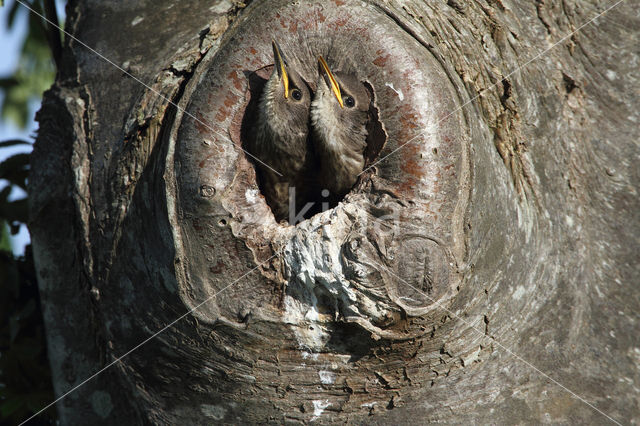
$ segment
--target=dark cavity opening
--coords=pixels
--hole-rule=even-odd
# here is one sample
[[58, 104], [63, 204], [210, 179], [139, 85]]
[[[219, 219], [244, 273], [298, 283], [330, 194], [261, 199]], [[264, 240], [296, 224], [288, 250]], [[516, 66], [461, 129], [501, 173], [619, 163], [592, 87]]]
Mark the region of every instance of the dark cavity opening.
[[[276, 221], [285, 221], [293, 225], [310, 218], [314, 215], [333, 208], [350, 192], [355, 188], [359, 186], [359, 182], [371, 174], [371, 170], [361, 175], [348, 193], [333, 196], [320, 185], [313, 185], [311, 190], [306, 189], [307, 196], [302, 204], [298, 203], [294, 206], [290, 205], [288, 211], [284, 212], [272, 203], [269, 196], [270, 188], [266, 188], [266, 181], [258, 161], [248, 154], [247, 159], [253, 164], [256, 174], [257, 183], [261, 193], [274, 214]], [[273, 64], [254, 71], [245, 71], [244, 74], [248, 81], [248, 91], [246, 95], [245, 106], [238, 114], [242, 116], [240, 123], [239, 135], [241, 144], [244, 150], [259, 158], [253, 150], [255, 139], [255, 128], [259, 114], [259, 102], [265, 85], [270, 76], [273, 69]], [[379, 111], [373, 86], [367, 81], [362, 81], [372, 98], [369, 109], [370, 120], [367, 125], [367, 144], [363, 154], [365, 161], [364, 171], [376, 160], [387, 139], [387, 134], [379, 117]], [[319, 171], [319, 166], [311, 138], [311, 128], [307, 142], [314, 158], [314, 164], [309, 173], [309, 181], [313, 182]], [[308, 88], [313, 96], [312, 87]]]

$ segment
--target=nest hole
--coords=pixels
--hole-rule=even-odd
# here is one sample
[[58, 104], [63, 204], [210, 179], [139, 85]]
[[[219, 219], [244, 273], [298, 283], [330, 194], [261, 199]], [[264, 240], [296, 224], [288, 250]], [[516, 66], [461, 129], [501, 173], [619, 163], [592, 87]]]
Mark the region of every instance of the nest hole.
[[[254, 166], [257, 186], [278, 222], [285, 221], [290, 224], [294, 225], [325, 211], [333, 208], [357, 187], [362, 178], [372, 173], [362, 174], [348, 193], [333, 196], [327, 189], [313, 188], [307, 196], [303, 205], [290, 205], [287, 213], [278, 212], [271, 203], [267, 194], [270, 189], [265, 187], [265, 181], [263, 177], [251, 150], [254, 134], [254, 127], [257, 121], [260, 97], [273, 69], [273, 64], [256, 70], [243, 72], [248, 82], [245, 104], [237, 113], [241, 118], [233, 121], [240, 124], [238, 129], [232, 130], [232, 139], [239, 139], [248, 161]], [[367, 144], [363, 154], [365, 161], [364, 171], [374, 163], [386, 142], [387, 134], [383, 124], [380, 120], [374, 88], [370, 82], [362, 81], [371, 96], [371, 100], [369, 112], [371, 118], [367, 126]], [[317, 164], [310, 174], [317, 174], [319, 170]], [[310, 135], [308, 141], [313, 152], [313, 147]], [[310, 86], [309, 90], [314, 93]], [[312, 175], [309, 180], [313, 181]], [[374, 173], [375, 169], [370, 169]]]

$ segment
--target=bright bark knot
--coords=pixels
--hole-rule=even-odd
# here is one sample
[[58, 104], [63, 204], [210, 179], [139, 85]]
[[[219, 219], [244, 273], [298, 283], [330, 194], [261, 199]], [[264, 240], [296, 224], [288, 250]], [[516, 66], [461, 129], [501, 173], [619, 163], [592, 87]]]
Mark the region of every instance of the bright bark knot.
[[[456, 108], [454, 91], [440, 63], [382, 11], [369, 5], [301, 1], [274, 10], [262, 4], [249, 9], [217, 51], [202, 62], [187, 110], [205, 124], [183, 118], [175, 150], [180, 208], [191, 221], [182, 225], [179, 252], [208, 261], [221, 256], [215, 246], [239, 240], [245, 243], [232, 254], [241, 258], [247, 249], [261, 269], [261, 289], [275, 284], [281, 291], [278, 302], [264, 296], [253, 316], [278, 317], [292, 328], [301, 346], [319, 350], [328, 344], [338, 329], [348, 323], [365, 330], [374, 339], [412, 339], [425, 333], [428, 314], [455, 295], [461, 281], [460, 266], [466, 257], [462, 225], [468, 198], [468, 153], [459, 116], [449, 113]], [[213, 279], [209, 271], [185, 264], [192, 285], [202, 286], [201, 297], [212, 295], [226, 284], [224, 271]], [[199, 312], [202, 319], [236, 318], [242, 303], [221, 294], [215, 307]], [[227, 227], [206, 226], [223, 218], [230, 223]], [[200, 298], [185, 294], [184, 299], [195, 306]]]

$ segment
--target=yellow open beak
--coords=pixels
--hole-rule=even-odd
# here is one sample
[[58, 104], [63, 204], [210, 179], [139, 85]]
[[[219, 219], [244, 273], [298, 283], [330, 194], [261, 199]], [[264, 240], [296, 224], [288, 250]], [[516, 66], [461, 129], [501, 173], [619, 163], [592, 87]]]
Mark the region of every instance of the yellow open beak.
[[274, 65], [277, 71], [281, 77], [284, 88], [284, 94], [285, 100], [289, 95], [289, 78], [286, 70], [285, 63], [278, 45], [275, 41], [272, 41], [272, 46], [274, 54]]
[[321, 55], [320, 57], [319, 55], [318, 60], [323, 70], [328, 77], [331, 84], [331, 88], [339, 103], [342, 109], [344, 107], [343, 100], [341, 94], [339, 86], [328, 66], [326, 62]]

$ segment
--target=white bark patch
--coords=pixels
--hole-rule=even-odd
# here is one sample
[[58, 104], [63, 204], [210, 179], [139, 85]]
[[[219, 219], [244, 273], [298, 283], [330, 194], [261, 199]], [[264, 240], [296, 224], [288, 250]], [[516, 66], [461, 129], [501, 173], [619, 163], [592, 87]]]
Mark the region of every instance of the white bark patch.
[[568, 226], [572, 227], [574, 223], [573, 218], [571, 216], [567, 215], [566, 217], [565, 215], [565, 221]]
[[213, 13], [219, 14], [223, 14], [233, 7], [233, 3], [228, 0], [225, 0], [218, 3], [208, 9]]
[[294, 330], [301, 344], [312, 349], [318, 349], [324, 346], [330, 337], [330, 331], [324, 325], [334, 321], [339, 312], [349, 308], [356, 300], [356, 296], [343, 272], [340, 259], [341, 243], [345, 239], [349, 221], [344, 213], [343, 208], [339, 207], [300, 224], [295, 230], [295, 233], [286, 245], [284, 251], [285, 270], [288, 277], [288, 289], [285, 298], [285, 321], [293, 325], [299, 325]]
[[517, 204], [517, 213], [518, 228], [525, 230], [526, 241], [528, 242], [532, 234], [534, 223], [535, 214], [532, 210], [532, 205], [527, 202]]
[[318, 371], [318, 373], [320, 380], [322, 384], [332, 384], [334, 383], [336, 378], [336, 374], [334, 372], [325, 370], [320, 370], [322, 371]]
[[633, 347], [635, 348], [630, 348], [627, 353], [629, 357], [633, 362], [638, 370], [640, 371], [640, 347]]
[[[396, 273], [388, 272], [386, 265], [392, 265], [399, 249], [392, 239], [397, 236], [394, 217], [373, 217], [369, 211], [371, 203], [363, 194], [353, 195], [333, 209], [317, 215], [293, 227], [281, 228], [276, 239], [282, 246], [283, 276], [286, 281], [283, 321], [291, 326], [301, 348], [311, 352], [318, 352], [327, 344], [335, 330], [342, 323], [353, 323], [370, 332], [373, 339], [382, 338], [403, 339], [409, 335], [389, 329], [389, 319], [395, 317], [400, 308], [414, 316], [422, 315], [432, 308], [407, 301], [403, 294], [398, 294]], [[414, 250], [414, 244], [405, 239], [404, 251]]]
[[225, 408], [219, 405], [201, 404], [200, 409], [204, 416], [211, 418], [215, 420], [222, 420], [225, 416], [226, 412]]
[[314, 409], [313, 415], [314, 413], [314, 415], [312, 419], [313, 420], [320, 416], [324, 411], [330, 404], [331, 403], [327, 400], [315, 400], [312, 402]]
[[399, 100], [402, 101], [404, 100], [404, 95], [401, 90], [394, 88], [393, 84], [392, 84], [388, 82], [384, 84], [395, 92], [398, 96]]
[[480, 347], [478, 347], [475, 351], [467, 355], [466, 357], [462, 358], [462, 363], [464, 367], [471, 365], [474, 361], [478, 360], [478, 356], [480, 352]]
[[144, 17], [140, 16], [136, 16], [131, 22], [131, 26], [134, 26], [138, 24], [144, 20]]
[[525, 293], [525, 289], [524, 286], [518, 286], [512, 296], [512, 298], [516, 300], [520, 300]]
[[[326, 344], [330, 337], [329, 330], [317, 323], [316, 311], [314, 306], [309, 306], [289, 296], [285, 296], [285, 310], [283, 318], [284, 322], [293, 326], [293, 330], [299, 343], [304, 347], [308, 347], [314, 349], [320, 349]], [[315, 304], [315, 301], [310, 302]]]
[[256, 202], [258, 198], [259, 194], [259, 190], [255, 189], [247, 189], [245, 192], [245, 198], [248, 203], [252, 204]]
[[302, 351], [301, 354], [302, 358], [306, 360], [306, 359], [310, 359], [316, 361], [318, 358], [318, 354], [316, 353], [310, 353], [306, 351]]
[[357, 202], [341, 203], [335, 208], [301, 223], [286, 234], [283, 253], [284, 269], [287, 288], [284, 304], [285, 308], [284, 321], [292, 326], [301, 347], [313, 350], [318, 350], [325, 346], [330, 338], [337, 321], [355, 322], [372, 332], [380, 331], [373, 323], [389, 316], [389, 305], [381, 302], [373, 296], [356, 292], [345, 275], [346, 264], [343, 258], [345, 247], [353, 235], [363, 235], [367, 226], [367, 210]]

